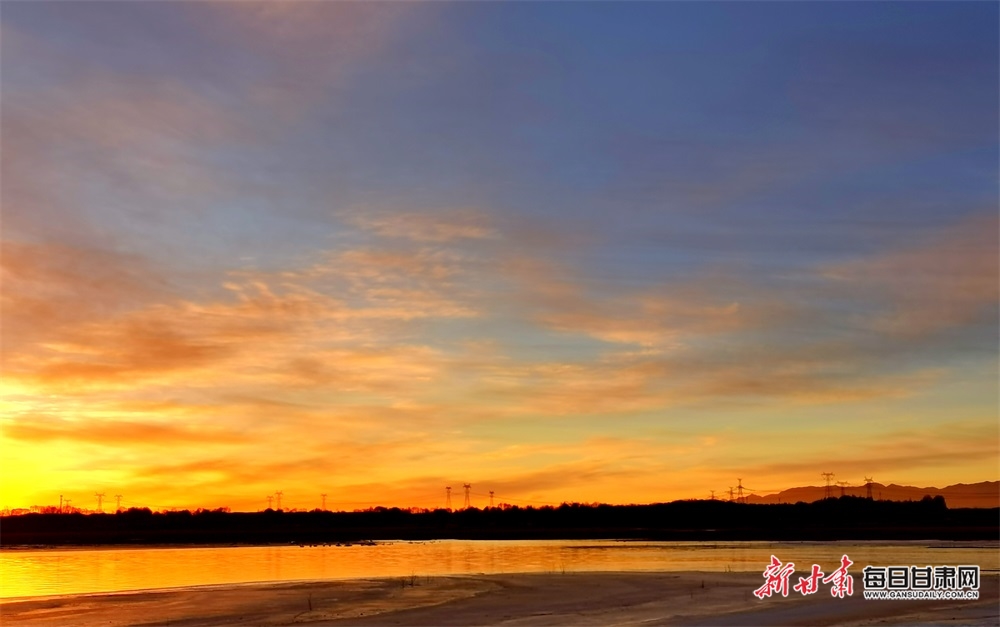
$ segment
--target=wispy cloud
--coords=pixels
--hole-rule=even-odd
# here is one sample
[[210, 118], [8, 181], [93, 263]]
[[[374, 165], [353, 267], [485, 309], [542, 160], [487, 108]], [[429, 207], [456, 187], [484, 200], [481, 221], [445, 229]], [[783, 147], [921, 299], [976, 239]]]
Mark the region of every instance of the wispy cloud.
[[877, 309], [865, 322], [878, 332], [913, 339], [968, 325], [997, 323], [997, 303], [1000, 298], [1000, 271], [997, 263], [999, 246], [1000, 219], [993, 213], [975, 215], [957, 224], [898, 250], [826, 268], [822, 274], [831, 281], [833, 289], [872, 303]]
[[445, 242], [464, 239], [495, 239], [498, 235], [490, 223], [490, 219], [486, 213], [467, 209], [424, 212], [410, 212], [406, 213], [356, 210], [343, 215], [349, 222], [363, 229], [384, 237], [408, 239], [418, 242]]

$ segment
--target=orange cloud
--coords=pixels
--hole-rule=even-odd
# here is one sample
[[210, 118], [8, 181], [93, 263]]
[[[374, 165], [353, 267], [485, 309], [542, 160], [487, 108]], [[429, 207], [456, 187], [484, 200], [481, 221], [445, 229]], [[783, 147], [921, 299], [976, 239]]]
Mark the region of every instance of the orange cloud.
[[5, 421], [3, 428], [4, 437], [27, 442], [44, 442], [52, 440], [68, 440], [114, 447], [121, 446], [155, 447], [188, 444], [231, 444], [245, 442], [249, 439], [245, 434], [214, 428], [197, 427], [192, 425], [161, 423], [149, 423], [121, 420], [98, 420], [74, 421], [29, 416], [13, 421]]
[[4, 286], [0, 294], [3, 310], [2, 338], [5, 358], [33, 343], [53, 341], [64, 331], [87, 323], [117, 315], [169, 295], [170, 289], [166, 280], [147, 260], [137, 255], [68, 245], [28, 243], [7, 240], [0, 243], [0, 280]]
[[[835, 314], [813, 315], [792, 293], [714, 272], [692, 281], [638, 287], [610, 286], [521, 242], [509, 244], [508, 231], [490, 223], [491, 240], [442, 231], [412, 239], [358, 226], [361, 243], [318, 252], [294, 265], [263, 271], [236, 268], [217, 279], [221, 288], [177, 297], [140, 258], [73, 248], [18, 244], [3, 251], [5, 313], [21, 325], [20, 342], [4, 350], [7, 421], [2, 436], [30, 450], [57, 450], [77, 468], [116, 468], [113, 476], [94, 472], [88, 481], [106, 481], [155, 502], [176, 502], [157, 477], [171, 476], [198, 493], [256, 509], [261, 496], [290, 483], [316, 492], [336, 489], [340, 500], [370, 501], [373, 490], [389, 502], [440, 505], [439, 482], [476, 481], [514, 499], [590, 498], [619, 501], [682, 496], [684, 490], [719, 489], [737, 469], [770, 484], [785, 484], [811, 469], [818, 452], [833, 455], [843, 438], [793, 448], [784, 461], [774, 462], [786, 443], [778, 437], [754, 443], [747, 458], [731, 433], [691, 422], [691, 408], [710, 413], [771, 412], [771, 429], [790, 411], [810, 411], [834, 403], [887, 402], [930, 389], [951, 375], [943, 366], [880, 367], [881, 351], [900, 342], [894, 333], [879, 333], [881, 345], [867, 345], [869, 337], [829, 330]], [[979, 436], [903, 449], [867, 449], [842, 457], [844, 473], [916, 471], [921, 457], [944, 469], [983, 467], [998, 453]], [[873, 311], [885, 303], [877, 289], [863, 289], [867, 274], [845, 265], [836, 279], [818, 271], [809, 288]], [[594, 438], [588, 423], [610, 420], [647, 437]], [[171, 461], [144, 459], [134, 451], [145, 441], [171, 447]], [[977, 280], [965, 308], [972, 312], [991, 292]], [[553, 348], [519, 354], [521, 337]], [[975, 319], [964, 316], [937, 320], [958, 325]], [[421, 502], [407, 495], [436, 486]], [[891, 273], [870, 272], [872, 285]], [[857, 260], [878, 267], [882, 260]]]

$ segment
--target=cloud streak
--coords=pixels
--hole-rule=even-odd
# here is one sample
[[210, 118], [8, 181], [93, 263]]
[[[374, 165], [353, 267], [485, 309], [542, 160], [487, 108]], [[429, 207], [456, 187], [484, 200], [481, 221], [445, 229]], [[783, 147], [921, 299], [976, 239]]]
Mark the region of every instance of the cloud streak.
[[72, 422], [60, 419], [40, 419], [31, 417], [13, 421], [4, 421], [3, 432], [5, 437], [29, 443], [42, 443], [53, 440], [68, 440], [112, 447], [166, 447], [196, 444], [237, 444], [249, 440], [245, 434], [212, 428], [202, 428], [186, 425], [148, 423], [129, 421], [88, 420]]

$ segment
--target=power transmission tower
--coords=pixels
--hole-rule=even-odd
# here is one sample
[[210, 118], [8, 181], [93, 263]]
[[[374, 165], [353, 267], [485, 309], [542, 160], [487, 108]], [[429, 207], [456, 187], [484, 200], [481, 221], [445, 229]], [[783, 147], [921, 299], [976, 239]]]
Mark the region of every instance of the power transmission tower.
[[866, 498], [871, 501], [873, 498], [872, 490], [873, 480], [871, 477], [865, 477], [866, 491]]
[[490, 497], [490, 504], [489, 506], [491, 509], [494, 508], [494, 491], [490, 489], [489, 493]]
[[276, 502], [276, 509], [281, 510], [281, 500], [283, 493], [282, 491], [277, 491], [275, 492]]
[[463, 484], [464, 492], [464, 509], [470, 509], [471, 507], [470, 496], [471, 484]]
[[828, 499], [832, 497], [832, 490], [831, 483], [833, 476], [834, 478], [835, 473], [831, 472], [824, 472], [820, 474], [825, 478], [826, 482], [825, 490], [825, 494], [824, 498]]
[[710, 490], [710, 500], [715, 500], [715, 492], [714, 490]]
[[837, 484], [840, 488], [840, 495], [841, 497], [845, 496], [845, 487], [848, 486], [848, 482], [844, 481], [838, 481]]
[[66, 499], [64, 503], [67, 513], [72, 513], [72, 511], [70, 507], [71, 499]]
[[326, 511], [326, 499], [327, 495], [328, 494], [325, 493], [321, 494], [322, 500], [321, 510]]
[[63, 496], [61, 493], [59, 496], [60, 500], [59, 511], [60, 514], [63, 513]]
[[729, 501], [732, 502], [734, 499], [734, 490], [732, 486], [730, 486], [728, 490], [729, 497]]
[[742, 479], [738, 477], [737, 495], [737, 499], [739, 503], [745, 503], [745, 497], [743, 492]]
[[273, 495], [269, 495], [265, 498], [267, 498], [268, 505], [268, 509], [272, 509]]
[[122, 511], [121, 510], [121, 504], [122, 496], [121, 494], [117, 494], [115, 495], [116, 503], [116, 512]]
[[445, 491], [446, 489], [446, 504], [445, 508], [451, 512], [452, 507], [451, 498], [451, 486], [446, 486]]
[[105, 495], [105, 493], [95, 493], [95, 496], [97, 500], [97, 506], [98, 512], [103, 513], [103, 509], [102, 504], [103, 498]]

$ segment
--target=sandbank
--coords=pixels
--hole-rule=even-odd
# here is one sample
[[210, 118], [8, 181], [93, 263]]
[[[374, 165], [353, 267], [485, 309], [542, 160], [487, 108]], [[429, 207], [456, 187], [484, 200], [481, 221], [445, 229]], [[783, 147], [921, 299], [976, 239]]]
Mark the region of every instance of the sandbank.
[[369, 626], [503, 625], [508, 626], [603, 625], [637, 626], [662, 625], [1000, 625], [1000, 577], [983, 574], [979, 600], [899, 601], [865, 601], [857, 589], [853, 598], [835, 599], [825, 589], [806, 598], [798, 594], [759, 600], [752, 593], [763, 581], [760, 573], [645, 572], [613, 573], [582, 573], [510, 574], [251, 584], [13, 600], [0, 603], [0, 621], [5, 626], [72, 625], [76, 627], [170, 626], [175, 627], [247, 625], [274, 626], [292, 625]]

